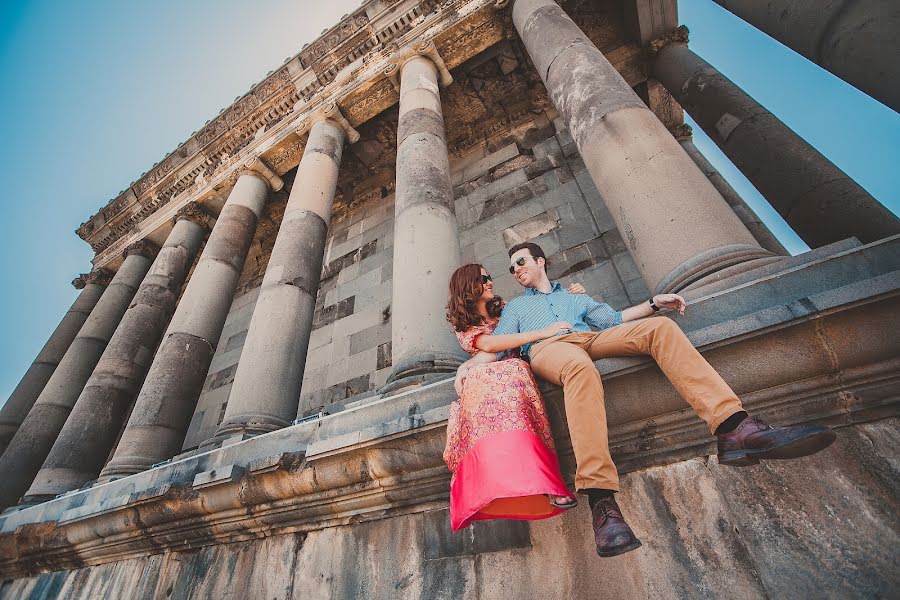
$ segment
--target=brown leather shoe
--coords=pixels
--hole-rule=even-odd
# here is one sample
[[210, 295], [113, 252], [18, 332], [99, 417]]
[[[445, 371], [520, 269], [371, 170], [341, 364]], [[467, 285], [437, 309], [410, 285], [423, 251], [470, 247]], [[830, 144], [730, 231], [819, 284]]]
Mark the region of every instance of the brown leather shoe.
[[748, 416], [731, 432], [717, 436], [718, 462], [723, 465], [742, 466], [757, 464], [760, 459], [792, 459], [813, 454], [829, 446], [836, 438], [836, 434], [826, 427], [818, 425], [810, 425], [774, 427], [757, 418]]
[[625, 521], [614, 497], [610, 496], [599, 500], [592, 509], [592, 521], [598, 555], [602, 557], [610, 557], [619, 555], [635, 549], [641, 546], [641, 542], [637, 539], [630, 527]]

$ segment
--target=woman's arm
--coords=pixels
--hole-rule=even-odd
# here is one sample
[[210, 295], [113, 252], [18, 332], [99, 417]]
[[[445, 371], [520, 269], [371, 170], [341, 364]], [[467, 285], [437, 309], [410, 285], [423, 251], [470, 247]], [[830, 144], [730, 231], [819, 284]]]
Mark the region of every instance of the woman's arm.
[[539, 330], [511, 334], [491, 335], [483, 334], [477, 337], [475, 341], [475, 345], [480, 351], [494, 353], [514, 349], [524, 345], [555, 336], [564, 331], [572, 329], [572, 325], [566, 322], [557, 322]]

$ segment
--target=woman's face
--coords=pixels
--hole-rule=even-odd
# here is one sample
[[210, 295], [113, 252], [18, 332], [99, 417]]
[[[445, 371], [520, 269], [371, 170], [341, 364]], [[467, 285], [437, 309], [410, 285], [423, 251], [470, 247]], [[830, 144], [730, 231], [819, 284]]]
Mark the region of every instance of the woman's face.
[[481, 270], [481, 277], [482, 289], [481, 300], [486, 302], [494, 298], [493, 287], [493, 283], [489, 278], [485, 283], [485, 278], [490, 276], [483, 267]]

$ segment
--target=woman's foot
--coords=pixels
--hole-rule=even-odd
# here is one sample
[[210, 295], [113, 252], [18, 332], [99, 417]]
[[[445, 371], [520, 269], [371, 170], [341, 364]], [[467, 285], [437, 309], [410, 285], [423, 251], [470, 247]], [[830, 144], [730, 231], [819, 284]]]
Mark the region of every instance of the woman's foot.
[[568, 509], [573, 508], [577, 506], [577, 499], [573, 496], [560, 496], [548, 495], [549, 502], [552, 506], [563, 509]]

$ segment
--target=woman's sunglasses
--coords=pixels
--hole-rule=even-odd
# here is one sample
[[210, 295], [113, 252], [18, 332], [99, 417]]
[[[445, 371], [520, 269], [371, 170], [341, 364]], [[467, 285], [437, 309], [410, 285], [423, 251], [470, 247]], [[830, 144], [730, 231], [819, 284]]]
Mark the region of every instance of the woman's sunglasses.
[[482, 284], [487, 284], [488, 282], [492, 282], [492, 279], [490, 275], [481, 275], [481, 278]]

